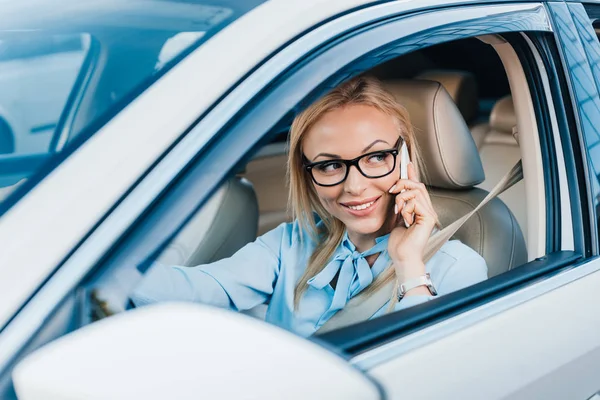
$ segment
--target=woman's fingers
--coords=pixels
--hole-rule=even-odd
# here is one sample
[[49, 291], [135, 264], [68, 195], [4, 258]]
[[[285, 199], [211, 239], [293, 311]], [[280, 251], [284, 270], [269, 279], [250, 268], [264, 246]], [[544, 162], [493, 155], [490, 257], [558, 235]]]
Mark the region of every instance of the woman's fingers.
[[427, 193], [427, 190], [424, 184], [420, 182], [407, 179], [400, 179], [389, 189], [389, 193], [395, 194], [400, 193], [404, 190], [419, 190], [423, 192], [423, 193]]
[[[421, 202], [425, 212], [431, 214], [436, 222], [437, 220], [437, 215], [433, 207], [429, 194], [425, 185], [418, 181], [414, 165], [411, 162], [408, 167], [408, 175], [409, 179], [399, 179], [389, 190], [390, 193], [398, 195], [396, 197], [397, 208], [396, 213], [397, 215], [403, 208], [404, 203], [408, 201], [411, 198], [415, 197]], [[404, 201], [398, 201], [399, 198]]]
[[410, 225], [417, 223], [426, 223], [430, 222], [433, 226], [437, 219], [436, 213], [431, 213], [424, 204], [417, 199], [413, 198], [405, 203], [404, 207], [401, 212], [402, 218]]
[[415, 211], [415, 202], [416, 204], [414, 197], [406, 202], [401, 212], [402, 217], [404, 220], [409, 226], [413, 224], [414, 220], [413, 212]]
[[408, 224], [413, 224], [415, 216], [413, 214], [417, 217], [421, 216], [426, 218], [431, 217], [434, 221], [438, 220], [436, 214], [430, 202], [429, 197], [422, 194], [420, 190], [413, 189], [415, 190], [408, 190], [397, 195], [395, 199], [395, 209], [394, 207], [395, 214], [401, 214], [404, 219]]
[[394, 210], [395, 214], [398, 214], [404, 209], [406, 201], [407, 202], [418, 194], [418, 192], [414, 190], [409, 190], [395, 196], [395, 208]]
[[396, 195], [395, 200], [400, 209], [402, 204], [398, 202], [401, 201], [404, 203], [408, 202], [409, 200], [417, 198], [417, 199], [424, 198], [423, 194], [418, 190], [414, 189], [412, 190], [407, 190], [403, 192]]

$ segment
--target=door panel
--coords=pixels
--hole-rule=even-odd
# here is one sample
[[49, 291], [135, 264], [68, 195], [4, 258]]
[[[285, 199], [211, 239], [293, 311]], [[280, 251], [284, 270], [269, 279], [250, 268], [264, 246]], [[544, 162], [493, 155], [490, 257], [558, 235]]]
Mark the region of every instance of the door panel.
[[[600, 371], [600, 313], [591, 312], [590, 305], [600, 303], [600, 292], [596, 290], [600, 282], [600, 272], [596, 271], [570, 283], [462, 330], [428, 345], [422, 346], [390, 361], [376, 366], [369, 371], [385, 388], [390, 398], [443, 398], [480, 399], [503, 398], [586, 399], [600, 389], [600, 383], [595, 372]], [[406, 338], [404, 342], [417, 341], [433, 329], [443, 329], [443, 325], [450, 324], [457, 319], [452, 319], [429, 329], [424, 330]], [[577, 270], [571, 270], [534, 286], [540, 287], [554, 280], [564, 279]], [[595, 260], [584, 266], [578, 267], [592, 270], [600, 268], [600, 260]], [[498, 301], [518, 296], [518, 292]], [[495, 301], [484, 307], [494, 307]]]

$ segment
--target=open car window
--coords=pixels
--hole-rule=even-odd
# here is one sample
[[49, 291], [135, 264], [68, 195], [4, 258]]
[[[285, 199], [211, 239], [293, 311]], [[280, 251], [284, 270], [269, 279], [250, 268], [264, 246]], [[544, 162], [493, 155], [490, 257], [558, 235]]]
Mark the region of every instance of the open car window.
[[[288, 131], [290, 120], [268, 134], [272, 139], [256, 151], [237, 175], [228, 178], [159, 253], [117, 272], [105, 275], [93, 289], [94, 301], [92, 320], [129, 309], [133, 304], [132, 300], [150, 274], [156, 274], [156, 265], [176, 268], [179, 275], [192, 271], [184, 280], [198, 280], [175, 290], [178, 283], [166, 275], [157, 280], [169, 281], [177, 300], [194, 301], [240, 311], [274, 323], [281, 314], [281, 309], [270, 309], [273, 296], [277, 290], [276, 281], [282, 277], [281, 262], [272, 269], [266, 267], [272, 261], [269, 253], [262, 254], [249, 249], [270, 244], [279, 231], [294, 229], [294, 221], [288, 206], [288, 188], [286, 182], [286, 166], [288, 158]], [[474, 162], [480, 162], [486, 177], [466, 190], [449, 190], [434, 182], [429, 188], [434, 206], [439, 208], [443, 226], [447, 226], [470, 210], [462, 207], [466, 201], [476, 206], [521, 157], [521, 150], [515, 134], [518, 121], [512, 95], [502, 62], [491, 46], [477, 39], [466, 39], [429, 48], [397, 58], [368, 71], [379, 78], [389, 91], [393, 91], [396, 85], [406, 89], [414, 87], [426, 92], [431, 86], [445, 91], [464, 132], [473, 147]], [[466, 223], [453, 239], [451, 246], [463, 243], [479, 254], [486, 255], [487, 269], [481, 279], [493, 278], [526, 263], [532, 255], [527, 252], [527, 231], [528, 227], [525, 182], [521, 181], [502, 195], [482, 213]], [[508, 253], [492, 255], [488, 253], [493, 246], [508, 246]], [[468, 61], [476, 56], [486, 53], [487, 64], [483, 66]], [[420, 131], [427, 129], [426, 121], [420, 121], [415, 111], [414, 123]], [[503, 216], [487, 228], [481, 229], [483, 219], [485, 225], [497, 213]], [[480, 238], [487, 235], [498, 239], [492, 244], [483, 244]], [[409, 111], [428, 106], [425, 100], [417, 106], [405, 103]], [[237, 284], [240, 293], [247, 284], [250, 297], [235, 294]], [[280, 248], [270, 247], [274, 258], [282, 255]], [[142, 298], [138, 305], [143, 305], [156, 299]], [[458, 52], [464, 57], [450, 57]], [[405, 101], [399, 93], [399, 103]], [[491, 74], [498, 79], [488, 79]]]

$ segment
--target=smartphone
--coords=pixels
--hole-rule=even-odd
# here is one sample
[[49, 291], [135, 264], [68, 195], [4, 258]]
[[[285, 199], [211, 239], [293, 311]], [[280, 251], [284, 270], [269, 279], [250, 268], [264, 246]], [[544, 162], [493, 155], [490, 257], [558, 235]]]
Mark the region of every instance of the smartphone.
[[[403, 142], [400, 152], [401, 157], [400, 164], [400, 179], [408, 179], [408, 171], [407, 173], [408, 164], [410, 163], [410, 159], [408, 151], [406, 144], [406, 142]], [[410, 226], [406, 220], [404, 220], [404, 223], [407, 229]], [[405, 191], [406, 190], [402, 190], [401, 193]]]
[[401, 155], [400, 174], [400, 179], [408, 179], [408, 174], [407, 169], [410, 162], [410, 160], [408, 150], [405, 142], [404, 142], [401, 147], [401, 152], [400, 150]]

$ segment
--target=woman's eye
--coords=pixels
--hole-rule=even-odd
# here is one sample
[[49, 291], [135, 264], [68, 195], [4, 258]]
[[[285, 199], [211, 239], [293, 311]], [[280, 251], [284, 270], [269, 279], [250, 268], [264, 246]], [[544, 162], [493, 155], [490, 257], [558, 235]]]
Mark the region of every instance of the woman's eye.
[[369, 164], [376, 164], [384, 162], [386, 160], [387, 154], [385, 153], [377, 153], [368, 157], [368, 160], [367, 160]]
[[330, 163], [321, 164], [316, 167], [318, 171], [322, 173], [329, 174], [337, 172], [343, 168], [342, 164], [338, 162], [328, 162]]

